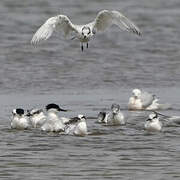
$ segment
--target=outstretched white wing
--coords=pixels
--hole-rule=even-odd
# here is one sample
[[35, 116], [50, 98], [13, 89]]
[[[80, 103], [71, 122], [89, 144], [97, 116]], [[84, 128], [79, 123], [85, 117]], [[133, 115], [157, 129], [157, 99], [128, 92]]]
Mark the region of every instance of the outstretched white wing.
[[37, 31], [34, 35], [31, 41], [31, 43], [35, 45], [43, 41], [48, 40], [46, 39], [50, 38], [54, 31], [64, 31], [65, 36], [67, 36], [70, 32], [74, 31], [77, 32], [75, 25], [71, 23], [71, 22], [67, 16], [63, 15], [57, 15], [59, 16], [52, 17], [47, 20]]
[[103, 31], [109, 27], [114, 24], [118, 26], [121, 29], [125, 31], [132, 32], [138, 35], [141, 35], [141, 33], [139, 29], [135, 24], [122, 14], [120, 12], [116, 11], [113, 11], [103, 10], [99, 12], [95, 19], [92, 23], [93, 29], [96, 31]]

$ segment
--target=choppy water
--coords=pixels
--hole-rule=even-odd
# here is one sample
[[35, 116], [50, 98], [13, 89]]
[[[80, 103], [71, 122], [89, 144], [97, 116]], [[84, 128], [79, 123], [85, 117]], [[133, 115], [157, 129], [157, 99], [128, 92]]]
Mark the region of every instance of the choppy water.
[[[165, 114], [180, 115], [180, 96], [179, 92], [180, 82], [180, 5], [180, 0], [154, 0], [150, 1], [142, 0], [111, 1], [105, 0], [79, 0], [75, 1], [69, 0], [30, 0], [26, 1], [20, 0], [0, 0], [0, 37], [1, 41], [0, 46], [0, 107], [0, 179], [35, 179], [39, 180], [60, 179], [114, 179], [133, 180], [140, 179], [161, 180], [180, 179], [180, 143], [179, 139], [180, 125], [164, 122], [163, 133], [147, 134], [143, 129], [143, 124], [148, 112], [132, 113], [127, 111], [127, 102], [133, 88], [142, 88], [158, 95], [162, 102], [173, 104], [173, 109], [162, 112]], [[128, 120], [128, 125], [121, 127], [112, 127], [102, 126], [96, 123], [96, 119], [92, 118], [87, 119], [88, 129], [93, 134], [85, 137], [62, 136], [55, 134], [48, 134], [37, 131], [21, 131], [11, 130], [9, 126], [9, 117], [13, 108], [20, 107], [28, 108], [35, 107], [42, 107], [50, 102], [55, 102], [73, 111], [63, 115], [72, 116], [82, 113], [90, 117], [95, 117], [101, 109], [107, 109], [114, 102], [119, 103]], [[143, 32], [142, 38], [124, 32], [120, 33], [118, 28], [113, 27], [104, 34], [100, 34], [90, 42], [90, 48], [82, 53], [77, 41], [66, 40], [56, 34], [47, 43], [35, 49], [29, 45], [33, 33], [46, 19], [59, 13], [66, 14], [77, 24], [89, 22], [95, 17], [98, 11], [103, 9], [115, 9], [120, 10], [137, 24]]]

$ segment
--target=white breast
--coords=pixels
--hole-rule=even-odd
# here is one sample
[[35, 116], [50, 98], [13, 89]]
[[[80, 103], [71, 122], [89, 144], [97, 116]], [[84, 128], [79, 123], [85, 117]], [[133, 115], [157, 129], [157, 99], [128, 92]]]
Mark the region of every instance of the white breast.
[[162, 124], [159, 120], [158, 118], [154, 119], [152, 120], [154, 121], [147, 121], [145, 124], [145, 129], [149, 131], [160, 131], [162, 128]]
[[16, 117], [16, 116], [12, 119], [11, 124], [11, 128], [18, 129], [23, 129], [21, 130], [26, 129], [30, 127], [29, 121], [27, 117]]
[[41, 130], [46, 131], [57, 132], [64, 131], [64, 128], [65, 126], [55, 113], [51, 113], [53, 112], [49, 113], [48, 114], [47, 119], [43, 125], [42, 124]]
[[120, 113], [115, 114], [113, 120], [113, 124], [117, 124], [118, 126], [118, 124], [122, 125], [126, 124], [125, 123], [124, 115], [123, 114], [119, 112]]
[[108, 112], [107, 118], [107, 122], [105, 123], [112, 125], [124, 125], [125, 123], [124, 115], [120, 112], [119, 112], [115, 114], [114, 115], [111, 111], [109, 114]]
[[142, 103], [140, 98], [134, 99], [136, 98], [132, 97], [129, 99], [128, 108], [130, 110], [142, 110]]
[[159, 106], [158, 99], [155, 99], [152, 103], [152, 104], [145, 109], [149, 110], [155, 110], [159, 109]]
[[44, 113], [40, 113], [40, 114], [35, 115], [30, 118], [31, 122], [33, 127], [36, 128], [41, 126], [45, 123], [46, 119], [46, 115], [45, 117]]
[[87, 135], [87, 126], [85, 121], [81, 121], [83, 122], [79, 122], [75, 128], [74, 133], [74, 135], [83, 136]]

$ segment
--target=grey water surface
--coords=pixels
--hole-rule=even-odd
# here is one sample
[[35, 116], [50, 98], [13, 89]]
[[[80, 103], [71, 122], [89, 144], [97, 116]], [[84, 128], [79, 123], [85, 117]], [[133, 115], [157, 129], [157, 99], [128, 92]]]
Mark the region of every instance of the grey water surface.
[[[93, 180], [110, 179], [137, 180], [180, 180], [180, 126], [171, 122], [163, 121], [163, 132], [149, 134], [142, 128], [149, 112], [129, 112], [126, 107], [133, 88], [141, 88], [157, 95], [162, 103], [170, 103], [173, 109], [160, 111], [167, 115], [180, 115], [180, 0], [125, 0], [21, 0], [0, 0], [0, 7], [0, 108], [0, 179], [17, 180], [84, 179]], [[101, 9], [114, 9], [119, 10], [134, 22], [142, 30], [142, 38], [133, 34], [122, 32], [114, 26], [103, 33], [98, 34], [89, 44], [89, 48], [81, 52], [78, 40], [65, 39], [61, 34], [56, 34], [44, 44], [36, 48], [30, 46], [30, 41], [37, 28], [50, 17], [59, 14], [65, 14], [69, 16], [73, 23], [80, 24], [92, 21]], [[90, 135], [83, 137], [78, 137], [47, 133], [43, 133], [38, 130], [19, 131], [10, 129], [10, 116], [13, 108], [21, 107], [26, 109], [36, 107], [42, 108], [47, 104], [52, 102], [60, 104], [64, 108], [72, 110], [60, 115], [70, 117], [83, 114], [88, 117], [87, 124]], [[103, 126], [97, 123], [96, 117], [99, 111], [108, 110], [113, 102], [120, 104], [128, 122], [126, 126]]]

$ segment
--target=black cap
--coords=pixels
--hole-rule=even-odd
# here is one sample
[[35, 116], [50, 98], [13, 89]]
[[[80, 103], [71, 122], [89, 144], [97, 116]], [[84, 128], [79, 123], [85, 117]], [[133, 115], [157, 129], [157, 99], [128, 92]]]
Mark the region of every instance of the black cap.
[[23, 115], [24, 114], [24, 110], [20, 108], [18, 108], [17, 107], [16, 112], [18, 115]]
[[55, 109], [59, 111], [65, 111], [66, 112], [68, 110], [61, 109], [59, 106], [59, 105], [52, 103], [50, 105], [49, 103], [46, 107], [47, 112], [49, 109]]

